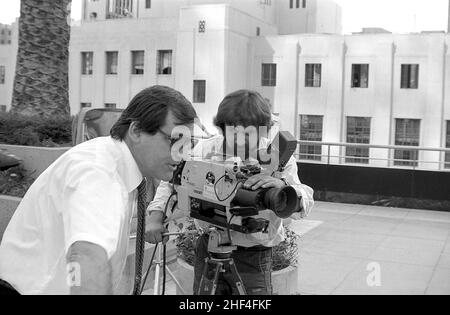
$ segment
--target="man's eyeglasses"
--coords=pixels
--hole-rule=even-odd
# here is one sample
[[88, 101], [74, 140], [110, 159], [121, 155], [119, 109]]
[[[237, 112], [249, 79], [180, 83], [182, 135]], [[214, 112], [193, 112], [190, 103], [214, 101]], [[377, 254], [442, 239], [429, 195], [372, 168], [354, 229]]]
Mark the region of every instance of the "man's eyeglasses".
[[[161, 130], [162, 129], [158, 129], [158, 130], [161, 134], [165, 136], [170, 143], [170, 147], [172, 148], [175, 144], [176, 143], [183, 139], [186, 139], [183, 134], [178, 134], [180, 135], [176, 138], [175, 138]], [[195, 146], [198, 142], [198, 140], [192, 137], [190, 139], [190, 149], [194, 148]], [[186, 141], [186, 145], [188, 142], [189, 141]]]
[[161, 130], [162, 129], [158, 129], [158, 130], [161, 134], [165, 136], [170, 143], [170, 146], [173, 147], [173, 145], [179, 141], [183, 138], [183, 136], [181, 133], [178, 138], [175, 138]]

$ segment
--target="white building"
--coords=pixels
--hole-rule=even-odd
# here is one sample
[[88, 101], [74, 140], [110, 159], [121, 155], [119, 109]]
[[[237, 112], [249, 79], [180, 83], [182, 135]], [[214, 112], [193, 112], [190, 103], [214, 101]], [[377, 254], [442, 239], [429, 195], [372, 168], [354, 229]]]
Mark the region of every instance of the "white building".
[[18, 42], [17, 33], [18, 35], [17, 29], [18, 25], [16, 23], [10, 26], [1, 25], [0, 35], [2, 32], [5, 34], [2, 40], [4, 44], [0, 44], [0, 112], [4, 112], [10, 109], [12, 99], [12, 95], [17, 53], [17, 46]]
[[12, 29], [11, 25], [3, 24], [0, 23], [0, 45], [10, 45], [12, 42]]
[[[70, 104], [73, 115], [83, 106], [125, 108], [133, 96], [143, 88], [157, 84], [174, 87], [192, 101], [205, 125], [213, 131], [212, 120], [220, 102], [227, 93], [244, 88], [257, 90], [272, 103], [274, 113], [280, 116], [283, 128], [292, 132], [298, 139], [342, 143], [364, 143], [374, 145], [403, 145], [436, 148], [450, 147], [450, 62], [448, 48], [450, 36], [442, 33], [396, 35], [372, 28], [358, 34], [345, 36], [341, 35], [341, 12], [334, 2], [326, 0], [171, 0], [84, 0], [82, 25], [73, 28], [70, 49]], [[443, 161], [450, 161], [450, 155], [432, 151], [398, 150], [330, 147], [330, 156], [348, 156], [347, 159], [329, 157], [330, 163], [365, 164], [383, 167], [399, 166], [416, 167], [437, 170], [444, 168]], [[308, 145], [301, 148], [301, 158], [313, 161], [327, 162], [328, 146]], [[406, 160], [402, 162], [388, 162], [394, 158]]]
[[[341, 19], [340, 8], [331, 0], [230, 0], [226, 1], [212, 0], [139, 0], [103, 0], [93, 1], [85, 0], [83, 8], [83, 23], [73, 29], [71, 42], [70, 83], [72, 112], [77, 112], [81, 106], [106, 107], [125, 107], [133, 96], [143, 88], [156, 84], [171, 86], [183, 92], [195, 105], [202, 118], [209, 127], [218, 105], [225, 95], [232, 91], [249, 86], [248, 70], [253, 58], [251, 44], [253, 38], [279, 34], [318, 33], [341, 33]], [[324, 12], [331, 12], [335, 15], [324, 17]]]

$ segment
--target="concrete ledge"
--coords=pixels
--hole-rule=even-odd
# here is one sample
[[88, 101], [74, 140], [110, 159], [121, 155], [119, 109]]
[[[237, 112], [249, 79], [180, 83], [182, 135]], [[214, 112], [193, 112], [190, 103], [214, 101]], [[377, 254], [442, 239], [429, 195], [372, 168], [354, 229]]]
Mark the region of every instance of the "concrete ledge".
[[6, 229], [15, 211], [20, 203], [22, 199], [20, 198], [1, 195], [0, 196], [0, 242]]
[[36, 178], [44, 171], [55, 161], [62, 155], [68, 151], [71, 147], [52, 148], [38, 147], [20, 146], [0, 144], [0, 148], [6, 150], [12, 154], [20, 158], [23, 162], [23, 166], [29, 173], [33, 178]]
[[[274, 295], [295, 295], [299, 294], [298, 283], [298, 268], [290, 266], [280, 271], [274, 272], [272, 274], [272, 282], [273, 290]], [[193, 295], [194, 267], [190, 265], [183, 260], [178, 258], [177, 263], [177, 268], [174, 273], [178, 280], [180, 284], [186, 292], [187, 295]], [[182, 295], [181, 291], [177, 286], [177, 295]]]

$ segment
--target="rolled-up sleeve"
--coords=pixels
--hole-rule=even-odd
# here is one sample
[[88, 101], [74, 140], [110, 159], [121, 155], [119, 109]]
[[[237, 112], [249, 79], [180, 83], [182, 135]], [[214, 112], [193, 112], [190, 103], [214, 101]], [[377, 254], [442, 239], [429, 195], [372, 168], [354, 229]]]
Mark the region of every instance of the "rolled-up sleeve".
[[[176, 195], [171, 198], [173, 191], [172, 184], [162, 181], [157, 189], [155, 196], [152, 202], [150, 203], [147, 211], [150, 214], [155, 211], [164, 212], [166, 211], [166, 206], [167, 204], [166, 221], [167, 223], [171, 221], [175, 221], [189, 216], [189, 212], [182, 211], [177, 207], [173, 208], [177, 199]], [[170, 203], [167, 205], [168, 201]]]
[[292, 157], [287, 164], [283, 172], [281, 173], [281, 177], [286, 179], [287, 183], [293, 187], [296, 190], [299, 197], [302, 196], [302, 211], [291, 216], [291, 218], [297, 220], [307, 217], [311, 212], [314, 206], [314, 190], [310, 187], [301, 183], [298, 174], [298, 170], [296, 158]]
[[64, 224], [65, 248], [66, 254], [74, 243], [82, 241], [92, 243], [101, 247], [105, 250], [109, 260], [117, 250], [121, 229], [124, 227], [126, 207], [125, 195], [116, 179], [104, 170], [91, 167], [78, 167], [76, 173], [69, 174], [67, 178], [67, 184], [63, 191], [63, 206], [61, 210]]

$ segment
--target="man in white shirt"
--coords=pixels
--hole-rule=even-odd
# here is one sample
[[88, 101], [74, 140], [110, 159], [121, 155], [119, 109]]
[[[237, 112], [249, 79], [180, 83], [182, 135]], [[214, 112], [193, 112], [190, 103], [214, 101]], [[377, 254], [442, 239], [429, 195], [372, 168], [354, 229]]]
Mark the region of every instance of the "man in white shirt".
[[[249, 136], [235, 137], [246, 128], [253, 127], [256, 132], [261, 126], [270, 129], [274, 123], [269, 106], [259, 93], [246, 90], [241, 90], [228, 95], [220, 105], [214, 123], [221, 131], [223, 135], [209, 140], [201, 145], [201, 153], [194, 152], [195, 155], [207, 156], [215, 153], [232, 152], [234, 156], [239, 152], [249, 156], [252, 149], [263, 149], [268, 147], [271, 137], [269, 132], [266, 136], [259, 134], [255, 135], [257, 148], [253, 148]], [[280, 244], [285, 239], [282, 219], [278, 218], [273, 211], [262, 211], [255, 219], [264, 219], [270, 221], [268, 233], [242, 234], [231, 230], [233, 245], [238, 246], [238, 250], [232, 254], [248, 294], [255, 295], [263, 295], [272, 294], [271, 276], [272, 258], [272, 248]], [[281, 188], [287, 185], [292, 186], [302, 200], [301, 211], [292, 215], [291, 219], [298, 220], [307, 216], [314, 207], [313, 190], [299, 181], [296, 159], [292, 157], [282, 172], [274, 176], [257, 175], [249, 179], [244, 185], [247, 189], [272, 188]], [[163, 229], [160, 215], [164, 210], [172, 189], [168, 183], [162, 182], [149, 209], [151, 213], [151, 223], [149, 227], [147, 240], [154, 243], [162, 241], [161, 233]], [[204, 269], [205, 259], [208, 255], [208, 242], [209, 238], [206, 233], [197, 242], [195, 268], [194, 293], [198, 292], [201, 277]], [[238, 290], [233, 285], [233, 280], [221, 274], [217, 293], [226, 295], [233, 294]], [[208, 226], [197, 221], [197, 226], [206, 230]], [[175, 213], [176, 216], [190, 215], [187, 213]], [[226, 130], [235, 130], [235, 134], [229, 134]], [[239, 138], [247, 140], [239, 144]], [[243, 161], [247, 157], [238, 155]]]
[[131, 102], [111, 131], [111, 136], [94, 139], [71, 149], [54, 163], [36, 180], [23, 199], [5, 232], [0, 248], [0, 293], [39, 294], [115, 294], [126, 262], [132, 216], [137, 207], [138, 189], [145, 186], [145, 179], [170, 180], [178, 164], [173, 157], [172, 147], [180, 138], [172, 138], [173, 131], [180, 126], [192, 127], [196, 114], [190, 102], [178, 92], [168, 87], [156, 86], [141, 91]]

